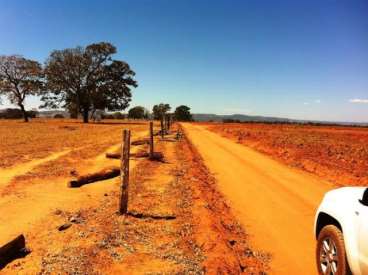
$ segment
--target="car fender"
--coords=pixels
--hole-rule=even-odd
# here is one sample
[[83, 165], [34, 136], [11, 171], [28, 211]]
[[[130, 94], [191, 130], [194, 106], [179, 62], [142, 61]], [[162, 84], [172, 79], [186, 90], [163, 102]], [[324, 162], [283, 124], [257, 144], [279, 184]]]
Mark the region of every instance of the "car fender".
[[325, 197], [318, 210], [315, 221], [315, 233], [317, 229], [318, 218], [321, 213], [324, 213], [328, 215], [338, 221], [341, 227], [344, 238], [344, 242], [346, 253], [348, 263], [350, 268], [354, 275], [362, 275], [360, 268], [359, 261], [359, 253], [357, 236], [356, 231], [356, 223], [357, 223], [355, 218], [354, 207], [348, 204], [343, 204], [340, 200], [335, 197], [332, 199], [329, 198], [328, 193]]

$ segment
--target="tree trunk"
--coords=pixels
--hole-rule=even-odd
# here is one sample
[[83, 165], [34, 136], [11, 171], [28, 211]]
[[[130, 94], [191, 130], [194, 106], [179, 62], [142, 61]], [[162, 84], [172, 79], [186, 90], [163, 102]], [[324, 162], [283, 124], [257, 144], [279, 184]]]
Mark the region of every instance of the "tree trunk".
[[83, 111], [83, 121], [84, 123], [88, 123], [89, 122], [89, 118], [88, 113], [89, 115], [88, 108], [84, 108]]
[[96, 109], [93, 109], [91, 112], [90, 119], [93, 119], [93, 121], [96, 121], [95, 115]]
[[23, 104], [19, 104], [19, 106], [23, 114], [24, 120], [24, 122], [29, 122], [28, 115], [25, 109]]

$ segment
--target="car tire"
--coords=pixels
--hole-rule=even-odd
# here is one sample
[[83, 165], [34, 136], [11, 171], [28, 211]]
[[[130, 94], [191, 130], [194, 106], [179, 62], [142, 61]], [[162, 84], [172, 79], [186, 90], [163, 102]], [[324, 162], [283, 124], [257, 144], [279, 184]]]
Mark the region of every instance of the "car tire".
[[349, 266], [347, 260], [344, 242], [343, 234], [336, 226], [332, 225], [326, 225], [320, 232], [318, 236], [318, 240], [317, 244], [316, 255], [317, 266], [319, 274], [328, 275], [347, 275], [351, 274]]

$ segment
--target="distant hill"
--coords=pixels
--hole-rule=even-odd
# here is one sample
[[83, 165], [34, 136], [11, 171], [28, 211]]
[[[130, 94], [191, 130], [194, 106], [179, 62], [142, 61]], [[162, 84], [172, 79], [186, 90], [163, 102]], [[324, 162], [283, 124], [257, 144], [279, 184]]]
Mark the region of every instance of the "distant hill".
[[200, 122], [207, 122], [211, 121], [216, 122], [221, 122], [225, 120], [233, 120], [243, 122], [255, 122], [278, 123], [305, 123], [328, 124], [347, 125], [360, 126], [368, 126], [368, 123], [350, 122], [334, 122], [328, 121], [306, 120], [301, 120], [285, 118], [274, 117], [260, 116], [254, 116], [239, 114], [227, 115], [205, 114], [193, 114], [193, 120]]
[[254, 116], [238, 114], [228, 115], [205, 114], [204, 114], [193, 114], [193, 117], [195, 121], [213, 121], [220, 122], [226, 119], [237, 120], [241, 121], [242, 122], [293, 122], [293, 121], [297, 122], [297, 120], [293, 120], [291, 119], [274, 117], [258, 116]]

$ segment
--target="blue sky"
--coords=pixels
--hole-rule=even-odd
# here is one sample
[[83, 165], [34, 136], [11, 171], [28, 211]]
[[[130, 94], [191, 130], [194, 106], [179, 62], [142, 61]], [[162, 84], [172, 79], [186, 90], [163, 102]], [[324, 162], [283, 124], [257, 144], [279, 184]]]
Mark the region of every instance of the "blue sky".
[[[190, 106], [193, 112], [202, 113], [268, 115], [294, 118], [349, 121], [368, 121], [368, 1], [334, 1], [330, 0], [306, 1], [277, 1], [191, 0], [71, 1], [38, 1], [0, 0], [0, 54], [19, 54], [43, 62], [52, 50], [103, 41], [109, 41], [119, 49], [115, 58], [127, 61], [136, 72], [139, 86], [134, 92], [132, 105], [143, 105], [149, 108], [154, 104], [162, 102], [170, 103], [174, 107], [182, 103]], [[27, 107], [37, 107], [40, 103], [33, 97], [27, 101]]]

